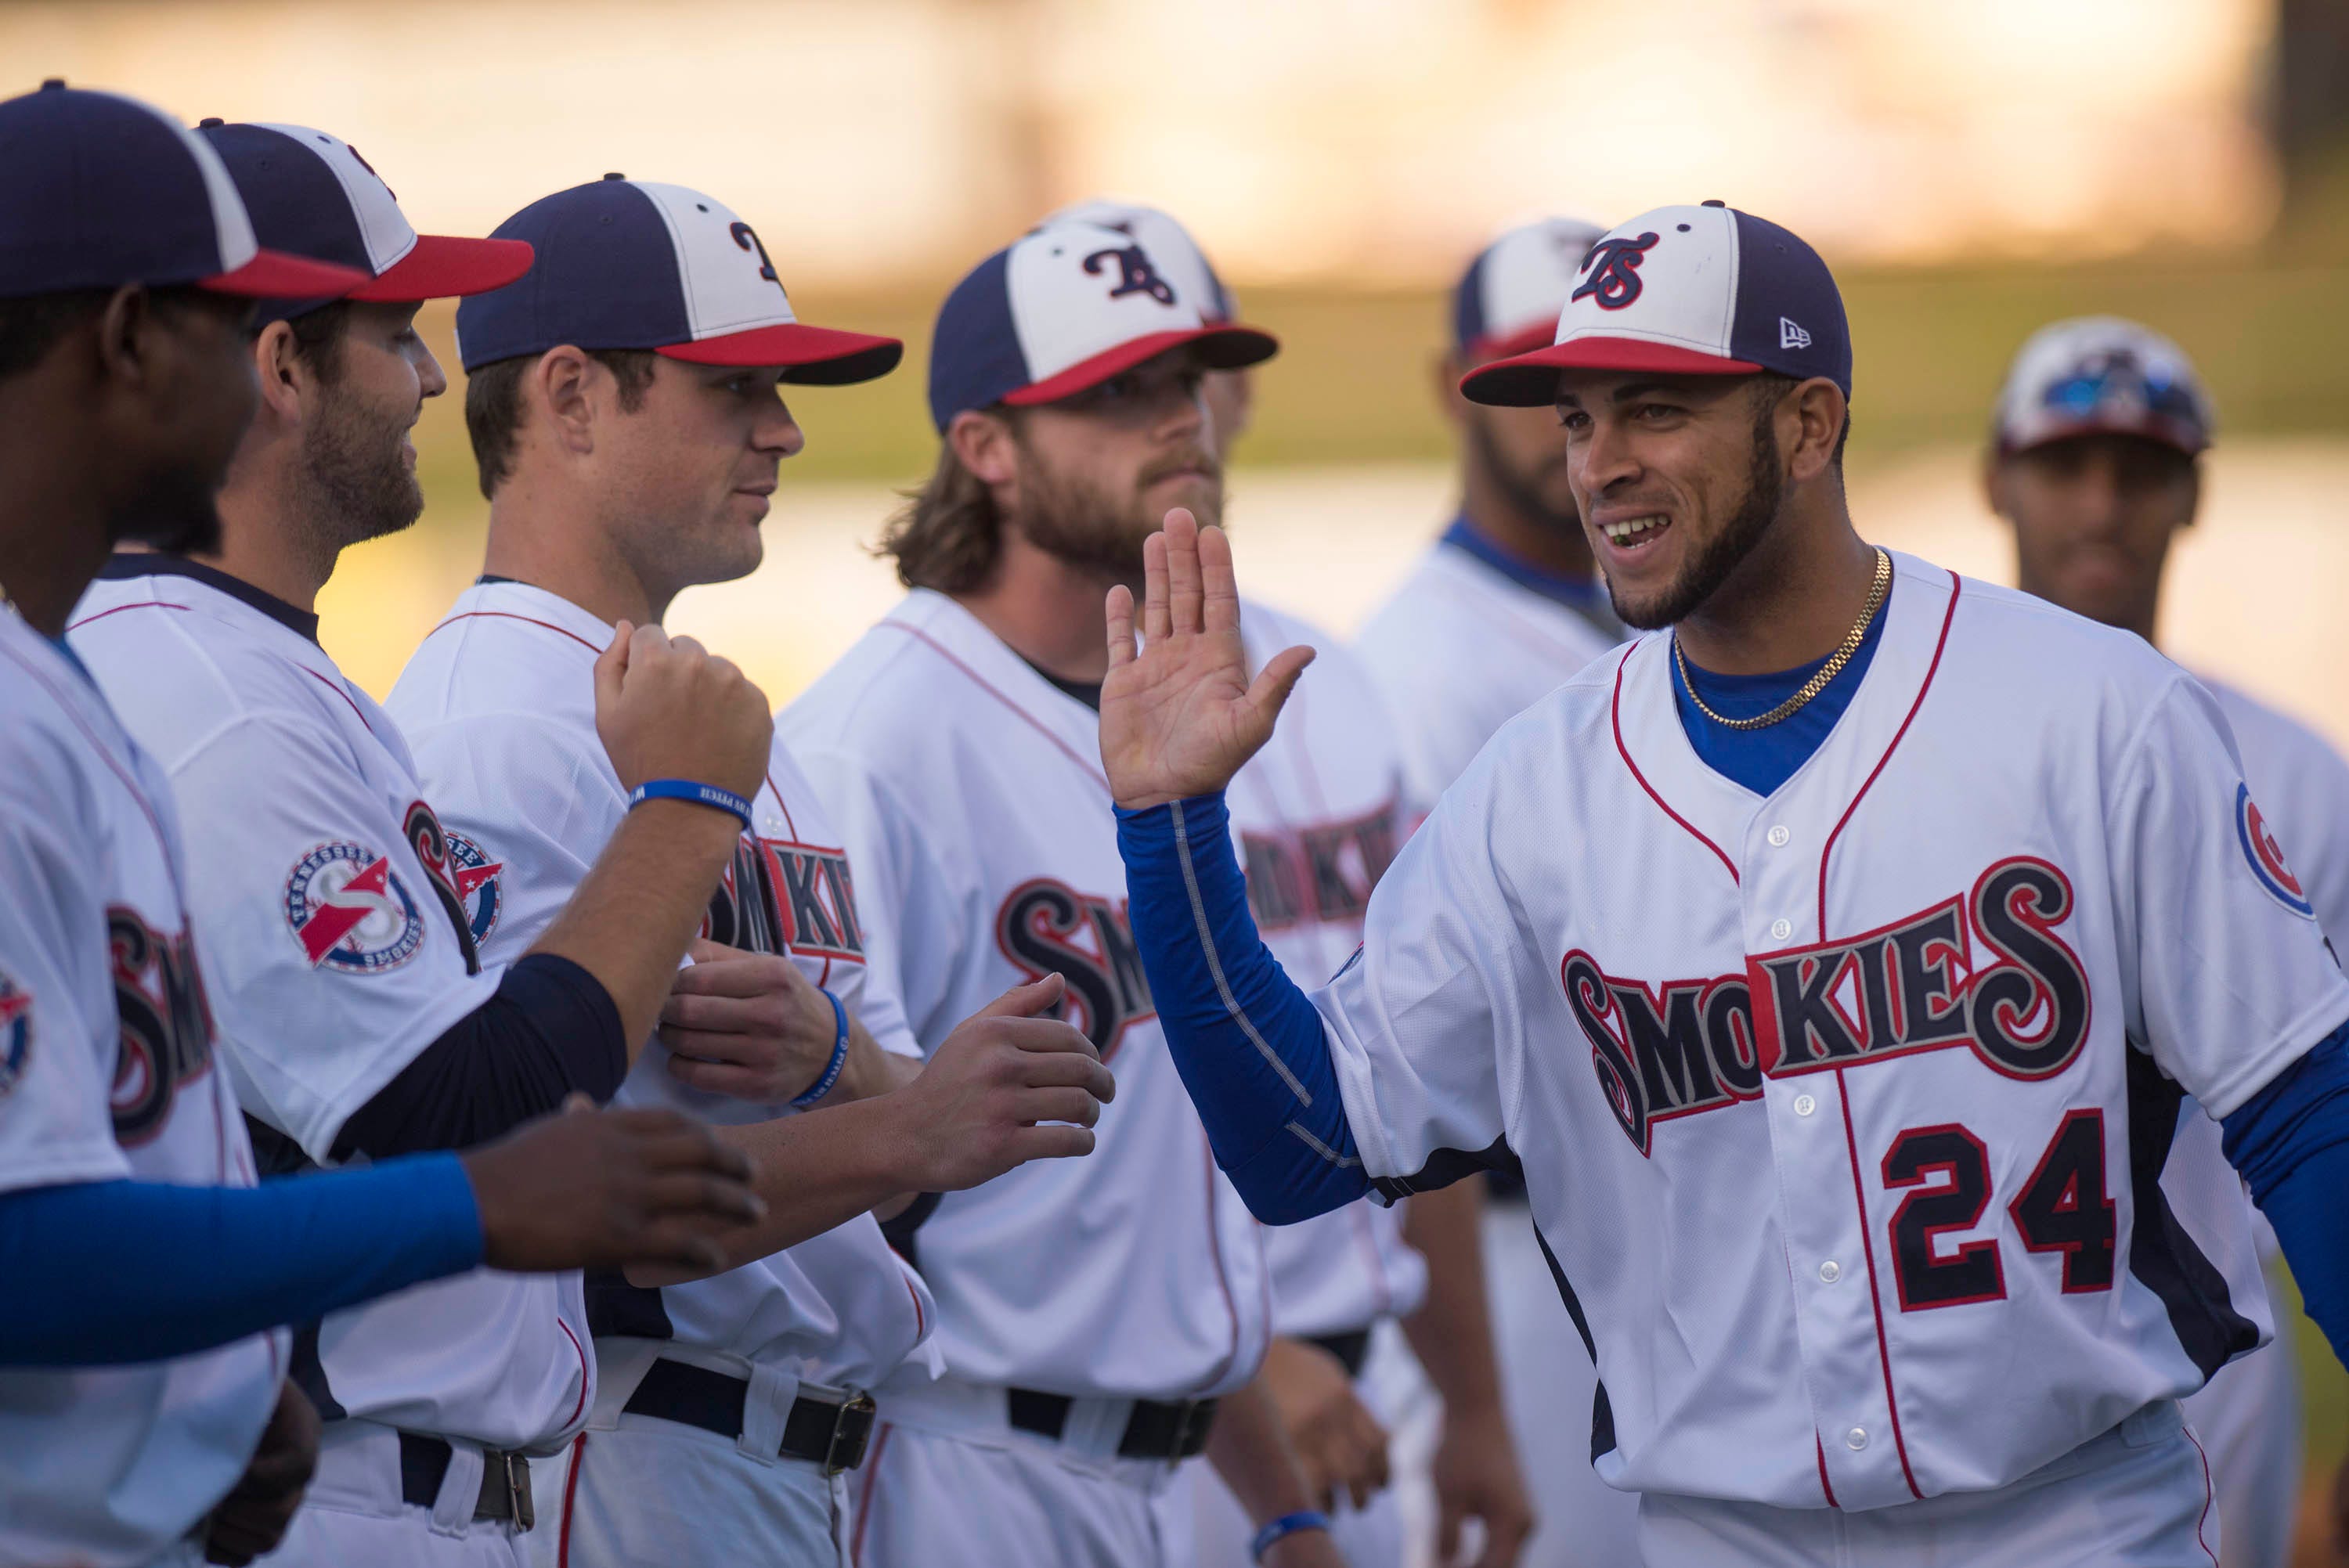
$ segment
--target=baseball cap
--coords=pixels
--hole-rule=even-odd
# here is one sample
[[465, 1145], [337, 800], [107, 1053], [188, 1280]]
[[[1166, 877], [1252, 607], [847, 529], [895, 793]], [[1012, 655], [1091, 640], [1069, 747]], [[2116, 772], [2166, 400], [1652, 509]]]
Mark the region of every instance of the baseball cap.
[[1825, 377], [1850, 392], [1852, 357], [1847, 320], [1837, 287], [1825, 263], [1806, 242], [1781, 226], [1711, 201], [1701, 205], [1660, 207], [1619, 225], [1596, 242], [1576, 268], [1578, 280], [1558, 316], [1552, 346], [1495, 362], [1464, 377], [1460, 389], [1471, 401], [1505, 406], [1537, 406], [1554, 402], [1558, 368], [1572, 367], [1683, 375], [1776, 373], [1801, 378]]
[[1234, 321], [1237, 315], [1237, 302], [1192, 234], [1181, 222], [1161, 208], [1110, 197], [1099, 197], [1056, 211], [1040, 226], [1067, 222], [1084, 223], [1125, 234], [1142, 244], [1179, 294], [1196, 304], [1203, 321], [1211, 325]]
[[705, 365], [782, 367], [786, 383], [841, 386], [878, 377], [898, 365], [904, 346], [894, 338], [817, 326], [798, 321], [765, 247], [748, 223], [714, 198], [686, 187], [612, 175], [535, 201], [498, 226], [493, 237], [533, 246], [536, 262], [518, 281], [464, 299], [457, 312], [456, 336], [466, 370], [568, 344], [586, 350], [650, 350], [677, 360]]
[[2210, 446], [2216, 412], [2189, 357], [2172, 340], [2138, 324], [2109, 315], [2060, 321], [2038, 331], [2020, 348], [1997, 401], [1992, 437], [2001, 452], [2015, 452], [2083, 433], [2115, 433], [2143, 437], [2194, 456]]
[[161, 111], [129, 97], [68, 87], [56, 78], [0, 106], [0, 298], [143, 284], [193, 286], [242, 296], [334, 296], [368, 281], [363, 271], [262, 248], [233, 181], [209, 144]]
[[1506, 230], [1478, 253], [1463, 273], [1452, 294], [1454, 350], [1464, 360], [1482, 361], [1523, 354], [1553, 342], [1557, 319], [1576, 284], [1581, 262], [1606, 232], [1603, 226], [1579, 218], [1549, 217]]
[[1208, 368], [1237, 369], [1268, 359], [1279, 346], [1271, 335], [1253, 327], [1207, 321], [1195, 296], [1203, 285], [1181, 284], [1163, 269], [1144, 241], [1088, 223], [1062, 222], [1043, 225], [985, 259], [953, 289], [943, 304], [934, 331], [928, 394], [935, 424], [942, 434], [957, 413], [1003, 403], [1026, 407], [1071, 397], [1172, 348], [1195, 345]]
[[[362, 271], [369, 279], [342, 296], [360, 301], [406, 303], [474, 294], [511, 283], [529, 267], [533, 252], [525, 242], [416, 233], [380, 176], [349, 144], [320, 129], [283, 124], [232, 123], [208, 118], [196, 128], [230, 171], [259, 238], [275, 249]], [[266, 315], [291, 317], [325, 302], [313, 299], [279, 301]]]

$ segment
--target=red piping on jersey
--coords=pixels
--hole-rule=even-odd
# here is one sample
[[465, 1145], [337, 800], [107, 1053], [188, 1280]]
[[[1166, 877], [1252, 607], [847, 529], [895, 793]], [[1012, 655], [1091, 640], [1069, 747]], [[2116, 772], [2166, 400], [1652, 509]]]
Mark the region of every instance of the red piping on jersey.
[[2206, 1494], [2204, 1505], [2198, 1518], [2197, 1540], [2216, 1568], [2219, 1561], [2209, 1546], [2203, 1532], [2213, 1503], [2212, 1480], [2206, 1452], [2189, 1427], [2181, 1427], [2181, 1431], [2193, 1445], [2200, 1460], [2205, 1480]]
[[130, 610], [151, 608], [160, 608], [186, 612], [192, 608], [188, 605], [158, 600], [127, 603], [69, 623], [67, 629], [68, 633], [116, 614]]
[[507, 612], [476, 610], [455, 614], [446, 618], [427, 634], [428, 638], [460, 621], [473, 618], [502, 618], [520, 621], [553, 631], [568, 637], [600, 656], [605, 650], [596, 647], [585, 639], [562, 626], [533, 617]]
[[564, 1424], [567, 1426], [577, 1421], [584, 1410], [592, 1376], [584, 1349], [566, 1324], [558, 1316], [556, 1320], [557, 1326], [570, 1341], [581, 1362], [582, 1378], [579, 1398], [572, 1413]]
[[1823, 1441], [1815, 1430], [1815, 1449], [1816, 1453], [1819, 1477], [1827, 1505], [1831, 1508], [1839, 1508], [1840, 1504], [1837, 1501], [1825, 1461]]
[[885, 1421], [879, 1425], [864, 1466], [864, 1471], [859, 1490], [856, 1523], [850, 1545], [851, 1566], [861, 1563], [865, 1531], [872, 1516], [872, 1501], [880, 1468], [880, 1462], [894, 1429], [893, 1425]]
[[577, 1481], [588, 1434], [583, 1431], [574, 1438], [564, 1480], [558, 1540], [557, 1568], [569, 1568], [568, 1552]]
[[[1870, 1288], [1870, 1299], [1890, 1420], [1906, 1484], [1915, 1499], [1922, 1500], [1906, 1449], [1889, 1361], [1889, 1344], [1873, 1260], [1872, 1235], [1844, 1067], [1837, 1067], [1836, 1073]], [[1951, 573], [1950, 597], [1934, 652], [1915, 699], [1874, 769], [1870, 771], [1826, 840], [1821, 851], [1818, 884], [1818, 940], [1826, 942], [1827, 866], [1834, 844], [1866, 794], [1882, 772], [1913, 721], [1935, 679], [1959, 599], [1961, 580]]]
[[1610, 717], [1615, 743], [1619, 756], [1640, 787], [1668, 817], [1714, 853], [1730, 875], [1733, 883], [1740, 882], [1736, 867], [1718, 846], [1671, 807], [1649, 782], [1630, 756], [1622, 738], [1619, 715], [1621, 686], [1624, 668], [1631, 654], [1640, 645], [1636, 642], [1627, 646], [1618, 664], [1610, 706]]
[[373, 733], [372, 727], [362, 711], [346, 690], [335, 681], [305, 665], [294, 661], [296, 666], [333, 692], [344, 701], [360, 719], [361, 723]]
[[895, 630], [919, 640], [1043, 736], [1048, 741], [1108, 790], [1110, 786], [1103, 772], [1082, 758], [1031, 714], [922, 629], [899, 622], [884, 619], [876, 627]]

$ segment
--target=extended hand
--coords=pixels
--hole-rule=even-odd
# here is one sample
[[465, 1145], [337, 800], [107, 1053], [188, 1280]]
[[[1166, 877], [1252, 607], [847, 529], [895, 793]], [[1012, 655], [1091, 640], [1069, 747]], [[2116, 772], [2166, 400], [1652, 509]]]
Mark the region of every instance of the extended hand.
[[1389, 1434], [1361, 1401], [1342, 1364], [1322, 1347], [1293, 1338], [1277, 1337], [1271, 1341], [1259, 1376], [1280, 1415], [1299, 1463], [1320, 1509], [1330, 1511], [1342, 1496], [1359, 1510], [1389, 1483]]
[[1436, 1563], [1442, 1568], [1460, 1563], [1464, 1521], [1480, 1519], [1484, 1528], [1483, 1549], [1473, 1561], [1473, 1568], [1513, 1568], [1536, 1522], [1519, 1471], [1513, 1441], [1503, 1414], [1496, 1408], [1474, 1415], [1446, 1411], [1444, 1430], [1432, 1464], [1439, 1515]]
[[1145, 543], [1145, 590], [1140, 653], [1135, 650], [1133, 595], [1123, 584], [1110, 589], [1106, 603], [1110, 666], [1101, 696], [1101, 748], [1112, 795], [1122, 807], [1138, 809], [1220, 790], [1270, 736], [1277, 716], [1314, 653], [1302, 645], [1283, 650], [1250, 681], [1239, 625], [1239, 605], [1228, 542], [1220, 528], [1199, 529], [1188, 510], [1174, 509]]
[[913, 1081], [886, 1098], [901, 1110], [907, 1138], [909, 1186], [924, 1192], [972, 1188], [1032, 1159], [1080, 1157], [1092, 1151], [1101, 1105], [1114, 1097], [1114, 1081], [1085, 1035], [1057, 1018], [1040, 1016], [1060, 1004], [1065, 983], [1057, 973], [1011, 989], [950, 1033]]

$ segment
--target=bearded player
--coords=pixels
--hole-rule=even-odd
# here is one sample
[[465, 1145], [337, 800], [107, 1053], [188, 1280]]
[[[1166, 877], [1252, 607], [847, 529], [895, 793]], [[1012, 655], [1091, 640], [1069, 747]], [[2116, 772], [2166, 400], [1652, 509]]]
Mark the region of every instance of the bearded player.
[[1866, 543], [1853, 528], [1839, 472], [1853, 363], [1838, 289], [1814, 251], [1781, 227], [1710, 202], [1645, 212], [1594, 245], [1551, 346], [1484, 367], [1464, 384], [1472, 399], [1555, 407], [1573, 438], [1572, 485], [1618, 614], [1648, 632], [1505, 726], [1406, 846], [1373, 899], [1359, 957], [1309, 997], [1266, 955], [1225, 842], [1225, 785], [1266, 738], [1308, 650], [1254, 667], [1240, 647], [1228, 546], [1178, 511], [1151, 544], [1144, 601], [1112, 589], [1102, 735], [1137, 936], [1174, 1057], [1225, 1167], [1263, 1218], [1285, 1222], [1377, 1190], [1393, 1198], [1495, 1165], [1521, 1169], [1560, 1290], [1600, 1373], [1590, 1451], [1602, 1480], [1640, 1494], [1640, 1544], [1647, 1563], [2209, 1562], [2217, 1530], [2205, 1464], [2177, 1403], [2269, 1334], [2257, 1273], [2222, 1269], [2168, 1204], [2158, 1183], [2188, 1093], [2214, 1118], [2338, 1353], [2349, 1336], [2349, 989], [2260, 820], [2212, 700], [2138, 639]]

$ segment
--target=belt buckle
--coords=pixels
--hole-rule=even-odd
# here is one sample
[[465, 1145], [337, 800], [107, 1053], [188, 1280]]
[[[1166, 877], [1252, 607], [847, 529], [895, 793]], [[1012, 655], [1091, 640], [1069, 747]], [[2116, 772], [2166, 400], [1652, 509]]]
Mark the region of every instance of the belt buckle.
[[525, 1458], [511, 1451], [500, 1451], [497, 1456], [502, 1470], [502, 1477], [510, 1510], [510, 1516], [519, 1532], [528, 1532], [535, 1526], [533, 1493], [528, 1479], [528, 1462]]
[[863, 1462], [877, 1413], [876, 1402], [867, 1391], [854, 1388], [837, 1408], [822, 1470], [827, 1478], [853, 1470]]

